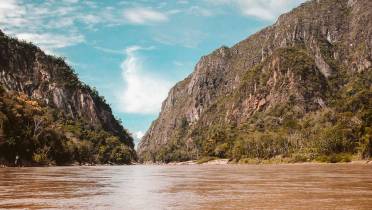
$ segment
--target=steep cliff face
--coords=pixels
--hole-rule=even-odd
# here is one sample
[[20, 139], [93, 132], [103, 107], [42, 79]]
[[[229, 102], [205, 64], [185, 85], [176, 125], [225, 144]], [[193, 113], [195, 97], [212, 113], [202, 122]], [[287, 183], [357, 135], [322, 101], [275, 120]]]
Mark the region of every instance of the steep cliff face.
[[[34, 101], [43, 108], [56, 111], [61, 117], [59, 124], [60, 125], [65, 125], [67, 121], [72, 122], [81, 122], [90, 128], [85, 130], [98, 131], [102, 131], [119, 139], [122, 144], [126, 145], [134, 157], [133, 146], [133, 139], [129, 134], [114, 117], [109, 106], [101, 96], [99, 96], [97, 91], [82, 83], [72, 69], [67, 65], [63, 59], [47, 55], [37, 47], [31, 44], [22, 42], [8, 37], [0, 32], [0, 85], [5, 92], [12, 93], [16, 95], [25, 96]], [[68, 132], [70, 136], [79, 139], [79, 134]], [[61, 119], [66, 119], [63, 123]]]
[[[305, 138], [319, 138], [306, 133], [305, 128], [291, 129], [286, 125], [292, 123], [294, 127], [302, 125], [306, 119], [322, 112], [353, 113], [361, 123], [361, 132], [365, 132], [365, 124], [371, 123], [364, 118], [370, 114], [370, 109], [359, 108], [338, 110], [338, 104], [355, 96], [356, 92], [361, 91], [364, 99], [371, 95], [372, 2], [367, 0], [314, 0], [305, 3], [292, 11], [279, 17], [277, 22], [230, 48], [223, 47], [202, 58], [197, 64], [193, 73], [170, 90], [168, 97], [164, 102], [158, 119], [154, 121], [139, 145], [138, 153], [143, 161], [165, 161], [195, 159], [202, 155], [238, 158], [249, 156], [247, 151], [248, 139], [276, 134], [282, 132], [286, 142], [293, 145], [292, 151], [276, 152], [268, 156], [285, 155], [299, 151], [304, 145], [295, 145], [290, 139], [296, 139], [295, 134]], [[364, 100], [365, 105], [370, 106], [371, 100]], [[308, 144], [310, 140], [305, 145], [309, 148], [315, 147]], [[351, 95], [350, 89], [357, 89]], [[314, 150], [310, 153], [322, 153]], [[277, 142], [274, 137], [270, 137], [273, 141]], [[245, 148], [237, 152], [241, 146]]]
[[101, 126], [116, 135], [123, 133], [123, 129], [118, 123], [112, 115], [110, 107], [99, 97], [97, 92], [92, 90], [87, 86], [81, 83], [68, 65], [64, 61], [63, 59], [57, 58], [47, 55], [35, 46], [28, 44], [20, 43], [16, 40], [0, 35], [0, 59], [1, 73], [0, 82], [5, 89], [24, 93], [34, 99], [40, 100], [49, 106], [57, 108], [74, 119], [81, 117], [88, 121], [93, 125], [97, 126]]

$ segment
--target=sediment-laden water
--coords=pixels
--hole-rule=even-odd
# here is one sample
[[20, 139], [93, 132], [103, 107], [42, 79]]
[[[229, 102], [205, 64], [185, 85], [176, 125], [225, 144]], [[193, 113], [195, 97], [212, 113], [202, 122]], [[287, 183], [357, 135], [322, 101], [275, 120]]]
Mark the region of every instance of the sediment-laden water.
[[362, 164], [304, 164], [300, 165], [218, 165], [144, 166], [140, 165], [134, 166], [67, 167], [31, 168], [0, 168], [0, 209], [20, 208], [77, 209], [251, 209], [372, 209], [372, 165]]

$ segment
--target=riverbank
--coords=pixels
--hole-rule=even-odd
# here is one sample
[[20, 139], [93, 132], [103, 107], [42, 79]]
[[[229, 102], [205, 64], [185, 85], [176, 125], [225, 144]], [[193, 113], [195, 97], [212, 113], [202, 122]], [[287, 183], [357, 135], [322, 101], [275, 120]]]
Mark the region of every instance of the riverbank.
[[[295, 165], [318, 164], [353, 164], [366, 165], [364, 164], [372, 165], [372, 159], [365, 160], [355, 159], [350, 161], [344, 162], [324, 162], [318, 161], [312, 160], [314, 161], [291, 162], [286, 159], [245, 159], [242, 161], [238, 161], [227, 159], [222, 159], [211, 157], [205, 157], [197, 160], [193, 160], [178, 162], [171, 162], [167, 163], [159, 162], [155, 163], [151, 162], [141, 163], [132, 162], [132, 163], [126, 165], [280, 165]], [[48, 167], [69, 166], [121, 166], [118, 164], [100, 164], [82, 163], [84, 164], [72, 163], [74, 164], [62, 165], [42, 165], [28, 164], [20, 166], [22, 167]], [[0, 168], [16, 167], [12, 165], [0, 164]]]
[[225, 165], [229, 164], [234, 165], [270, 165], [270, 164], [274, 165], [281, 164], [294, 165], [317, 164], [368, 164], [372, 165], [372, 161], [371, 159], [367, 160], [356, 159], [348, 161], [332, 162], [325, 162], [313, 160], [314, 161], [300, 161], [296, 162], [285, 159], [245, 159], [241, 161], [237, 161], [228, 159], [221, 159], [215, 158], [208, 157], [197, 160], [193, 160], [180, 162], [160, 163], [154, 163], [146, 162], [148, 163], [143, 163], [143, 165]]
[[139, 163], [133, 162], [129, 164], [114, 164], [110, 163], [106, 164], [85, 163], [80, 163], [82, 164], [77, 163], [65, 164], [61, 165], [51, 164], [41, 164], [29, 163], [23, 164], [20, 166], [16, 166], [13, 164], [8, 164], [0, 163], [0, 168], [18, 167], [55, 167], [62, 166], [66, 167], [73, 166], [112, 166], [129, 165], [139, 165]]

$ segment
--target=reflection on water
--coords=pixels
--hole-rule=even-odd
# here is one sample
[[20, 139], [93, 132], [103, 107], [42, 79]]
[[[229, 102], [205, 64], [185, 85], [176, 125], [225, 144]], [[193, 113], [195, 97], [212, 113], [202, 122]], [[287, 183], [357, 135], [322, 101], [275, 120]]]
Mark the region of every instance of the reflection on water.
[[169, 166], [134, 166], [94, 167], [62, 167], [40, 168], [0, 168], [0, 209], [19, 208], [29, 208], [33, 209], [44, 208], [52, 208], [64, 209], [68, 208], [81, 209], [222, 209], [317, 209], [321, 208], [338, 209], [372, 209], [372, 165], [333, 164], [320, 165], [306, 164], [304, 165], [261, 165]]

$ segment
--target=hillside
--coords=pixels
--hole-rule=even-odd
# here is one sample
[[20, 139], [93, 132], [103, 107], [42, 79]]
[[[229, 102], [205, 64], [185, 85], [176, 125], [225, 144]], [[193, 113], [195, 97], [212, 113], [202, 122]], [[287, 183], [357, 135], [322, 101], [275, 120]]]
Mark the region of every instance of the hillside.
[[368, 0], [312, 0], [301, 5], [290, 12], [280, 16], [275, 24], [260, 31], [230, 48], [223, 47], [200, 59], [191, 75], [173, 87], [163, 105], [158, 119], [154, 121], [139, 145], [138, 154], [141, 161], [164, 162], [190, 160], [208, 156], [232, 159], [243, 162], [252, 159], [288, 159], [292, 161], [302, 161], [317, 160], [334, 162], [346, 160], [352, 155], [367, 159], [372, 153], [372, 89], [371, 85], [372, 79], [371, 67], [372, 63], [372, 2]]
[[129, 163], [136, 159], [132, 137], [114, 117], [110, 107], [95, 89], [91, 88], [80, 81], [72, 69], [67, 65], [63, 59], [47, 55], [37, 47], [31, 44], [16, 40], [5, 35], [0, 30], [0, 163], [9, 165], [14, 162], [15, 155], [19, 155], [23, 163], [28, 165], [57, 164], [68, 164], [76, 162], [83, 163], [116, 163], [120, 164]]

